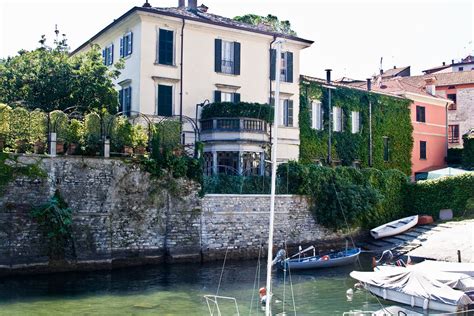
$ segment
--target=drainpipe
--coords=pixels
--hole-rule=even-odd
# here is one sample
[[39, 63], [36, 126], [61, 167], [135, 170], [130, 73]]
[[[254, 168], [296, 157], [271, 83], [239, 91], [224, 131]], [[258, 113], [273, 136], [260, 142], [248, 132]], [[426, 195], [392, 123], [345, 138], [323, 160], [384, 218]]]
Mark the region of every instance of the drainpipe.
[[445, 107], [446, 121], [446, 146], [445, 161], [447, 162], [448, 153], [449, 145], [449, 136], [448, 127], [449, 129], [448, 120], [448, 110], [449, 102], [447, 102]]
[[372, 130], [372, 106], [370, 98], [371, 84], [371, 79], [369, 78], [368, 77], [367, 82], [368, 99], [369, 107], [369, 155], [369, 159], [368, 163], [369, 167], [372, 167], [373, 163], [373, 149]]
[[[185, 20], [186, 19], [182, 18], [181, 38], [180, 59], [180, 133], [182, 136], [183, 132], [182, 128], [183, 129], [182, 125], [183, 121], [183, 67], [184, 39], [184, 34]], [[183, 146], [185, 142], [184, 136], [183, 139]], [[196, 124], [198, 124], [197, 121]]]
[[332, 162], [332, 112], [331, 97], [332, 99], [331, 93], [331, 89], [329, 85], [331, 84], [331, 69], [326, 69], [326, 76], [328, 87], [328, 104], [329, 112], [328, 110], [329, 115], [329, 119], [328, 138], [328, 164], [330, 165]]

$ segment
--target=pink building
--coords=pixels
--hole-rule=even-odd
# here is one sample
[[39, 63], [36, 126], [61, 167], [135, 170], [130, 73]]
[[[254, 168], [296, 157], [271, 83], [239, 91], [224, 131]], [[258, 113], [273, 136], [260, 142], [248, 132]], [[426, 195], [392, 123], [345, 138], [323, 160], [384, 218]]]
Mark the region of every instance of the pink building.
[[390, 93], [402, 96], [412, 101], [411, 106], [411, 119], [413, 127], [413, 139], [414, 143], [411, 155], [412, 167], [412, 177], [419, 173], [440, 168], [444, 166], [447, 153], [448, 144], [447, 139], [447, 110], [448, 106], [452, 101], [436, 95], [436, 78], [428, 76], [421, 77], [421, 80], [411, 80], [415, 77], [398, 77], [386, 79], [381, 79], [379, 75], [372, 86], [372, 90]]

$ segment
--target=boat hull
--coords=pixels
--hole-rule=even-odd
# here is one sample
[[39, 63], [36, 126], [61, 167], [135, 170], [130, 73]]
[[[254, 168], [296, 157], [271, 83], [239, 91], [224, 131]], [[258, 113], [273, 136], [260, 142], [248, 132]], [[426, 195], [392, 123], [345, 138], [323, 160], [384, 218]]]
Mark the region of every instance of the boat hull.
[[436, 301], [429, 300], [426, 304], [425, 302], [425, 298], [413, 296], [393, 290], [380, 287], [369, 284], [364, 283], [364, 287], [373, 294], [384, 299], [400, 303], [414, 307], [418, 307], [430, 310], [439, 311], [452, 312], [456, 312], [466, 310], [468, 306], [451, 305]]
[[[332, 258], [330, 257], [336, 253], [329, 254], [326, 256], [315, 256], [298, 259], [289, 259], [281, 262], [279, 266], [282, 268], [286, 267], [287, 269], [294, 270], [315, 269], [336, 267], [348, 265], [355, 263], [361, 251], [359, 248], [358, 248], [348, 250], [349, 254], [350, 255]], [[324, 261], [324, 257], [328, 257], [328, 259]]]
[[415, 215], [390, 222], [375, 228], [370, 231], [370, 233], [374, 239], [378, 239], [391, 236], [397, 235], [404, 232], [413, 227], [417, 224], [418, 220], [418, 215]]

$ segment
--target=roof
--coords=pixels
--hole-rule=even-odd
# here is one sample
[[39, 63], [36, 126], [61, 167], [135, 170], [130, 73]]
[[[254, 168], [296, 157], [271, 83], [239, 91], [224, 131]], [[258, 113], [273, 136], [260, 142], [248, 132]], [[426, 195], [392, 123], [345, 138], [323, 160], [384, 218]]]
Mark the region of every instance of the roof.
[[444, 62], [442, 66], [438, 66], [424, 70], [421, 71], [424, 72], [427, 74], [435, 72], [454, 66], [468, 64], [474, 63], [474, 56], [472, 55], [468, 55], [467, 57], [463, 58], [460, 62], [454, 63], [454, 61], [450, 64], [445, 65]]
[[79, 51], [108, 30], [129, 16], [136, 12], [145, 12], [188, 20], [214, 25], [251, 32], [278, 37], [284, 38], [295, 41], [304, 43], [310, 45], [314, 43], [313, 41], [290, 35], [273, 31], [269, 26], [263, 24], [259, 25], [253, 25], [236, 21], [230, 18], [225, 17], [197, 10], [189, 10], [186, 8], [168, 7], [170, 8], [148, 7], [134, 7], [108, 25], [87, 41], [74, 50], [71, 54], [74, 54]]
[[398, 75], [407, 70], [410, 69], [410, 66], [406, 66], [406, 67], [395, 68], [389, 69], [382, 74], [382, 78], [389, 78], [398, 76]]
[[444, 73], [437, 73], [418, 76], [406, 77], [403, 79], [414, 84], [420, 84], [424, 82], [425, 78], [430, 78], [434, 77], [436, 81], [435, 84], [437, 86], [444, 86], [464, 84], [470, 84], [474, 83], [474, 71], [472, 70], [470, 71], [464, 71]]
[[[367, 92], [366, 86], [366, 82], [358, 81], [351, 83], [334, 82], [334, 81], [327, 85], [327, 81], [323, 79], [304, 75], [301, 75], [300, 78], [302, 82], [307, 81], [318, 83], [318, 84], [328, 86], [335, 87], [339, 87], [358, 90], [360, 91]], [[405, 98], [399, 95], [385, 91], [373, 90], [370, 92], [374, 93], [388, 96], [403, 99]]]

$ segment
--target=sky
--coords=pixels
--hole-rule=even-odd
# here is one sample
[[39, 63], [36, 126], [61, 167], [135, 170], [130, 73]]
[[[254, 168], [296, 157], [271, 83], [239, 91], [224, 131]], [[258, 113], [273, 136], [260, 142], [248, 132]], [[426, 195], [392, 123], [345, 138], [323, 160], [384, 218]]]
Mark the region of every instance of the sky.
[[[229, 17], [251, 13], [262, 15], [273, 14], [284, 20], [289, 20], [298, 36], [315, 41], [312, 46], [302, 52], [300, 70], [302, 74], [325, 78], [324, 69], [333, 68], [333, 78], [345, 77], [364, 79], [378, 72], [380, 68], [380, 60], [383, 56], [382, 68], [386, 69], [394, 67], [411, 66], [412, 75], [421, 74], [421, 70], [441, 65], [443, 61], [448, 63], [474, 53], [473, 35], [474, 31], [474, 0], [253, 0], [198, 0], [198, 4], [204, 3], [210, 8], [208, 12]], [[0, 0], [0, 58], [14, 55], [21, 49], [33, 49], [37, 47], [39, 38], [44, 33], [52, 44], [55, 26], [67, 36], [71, 49], [75, 49], [107, 25], [134, 6], [141, 6], [146, 0]], [[162, 7], [177, 6], [178, 0], [149, 0], [151, 5]]]

